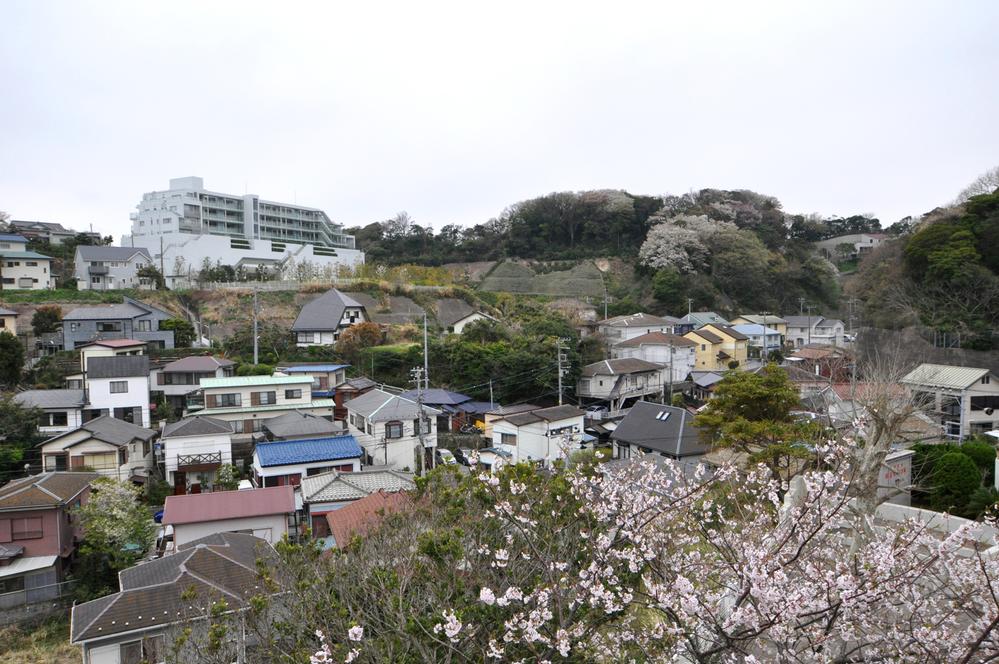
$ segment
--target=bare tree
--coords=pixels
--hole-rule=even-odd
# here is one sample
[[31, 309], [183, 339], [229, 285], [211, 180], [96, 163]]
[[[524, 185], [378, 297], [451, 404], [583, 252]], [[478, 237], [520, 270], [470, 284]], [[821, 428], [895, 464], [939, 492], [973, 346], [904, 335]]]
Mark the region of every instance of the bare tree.
[[999, 189], [999, 166], [998, 166], [983, 173], [979, 176], [963, 190], [960, 192], [954, 202], [954, 206], [964, 203], [972, 197], [985, 194], [990, 194]]

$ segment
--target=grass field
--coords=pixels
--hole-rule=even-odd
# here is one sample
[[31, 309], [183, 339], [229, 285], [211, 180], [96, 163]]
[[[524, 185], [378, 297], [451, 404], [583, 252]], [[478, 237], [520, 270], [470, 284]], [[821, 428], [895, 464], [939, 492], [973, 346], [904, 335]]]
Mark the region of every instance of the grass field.
[[0, 629], [0, 662], [7, 664], [80, 664], [80, 649], [69, 644], [69, 616], [61, 616], [42, 623], [25, 627], [11, 626]]

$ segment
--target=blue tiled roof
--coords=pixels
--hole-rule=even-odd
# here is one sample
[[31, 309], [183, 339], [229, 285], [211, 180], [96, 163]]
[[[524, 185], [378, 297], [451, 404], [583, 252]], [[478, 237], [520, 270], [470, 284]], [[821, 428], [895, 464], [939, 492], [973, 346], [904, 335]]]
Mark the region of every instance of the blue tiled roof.
[[262, 467], [310, 463], [342, 459], [361, 457], [363, 452], [354, 437], [350, 435], [341, 436], [287, 441], [259, 443], [256, 447], [255, 453]]
[[0, 234], [0, 241], [13, 242], [21, 242], [26, 243], [27, 239], [21, 235], [13, 234]]
[[286, 373], [298, 373], [321, 372], [332, 372], [352, 366], [348, 364], [326, 364], [324, 365], [305, 365], [291, 366], [282, 370]]

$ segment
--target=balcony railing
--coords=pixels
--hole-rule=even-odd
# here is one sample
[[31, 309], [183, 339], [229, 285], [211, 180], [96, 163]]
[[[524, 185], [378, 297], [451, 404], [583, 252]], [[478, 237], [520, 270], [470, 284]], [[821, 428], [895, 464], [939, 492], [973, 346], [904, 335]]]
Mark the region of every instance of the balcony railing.
[[178, 455], [177, 460], [177, 466], [178, 470], [206, 470], [220, 466], [222, 462], [222, 452], [213, 452], [211, 453], [206, 453], [186, 455]]

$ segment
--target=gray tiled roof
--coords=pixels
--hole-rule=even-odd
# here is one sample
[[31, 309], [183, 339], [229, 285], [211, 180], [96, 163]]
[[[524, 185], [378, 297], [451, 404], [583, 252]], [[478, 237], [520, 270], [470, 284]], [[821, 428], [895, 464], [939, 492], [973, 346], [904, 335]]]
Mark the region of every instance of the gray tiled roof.
[[129, 319], [149, 313], [138, 306], [128, 303], [103, 306], [96, 306], [80, 307], [76, 308], [64, 315], [63, 320], [92, 320]]
[[[99, 599], [75, 605], [72, 613], [71, 642], [76, 643], [109, 637], [120, 633], [159, 628], [170, 623], [187, 620], [200, 615], [209, 600], [224, 594], [231, 607], [239, 608], [252, 596], [263, 592], [263, 584], [257, 574], [257, 560], [272, 564], [276, 561], [276, 553], [264, 540], [246, 534], [224, 533], [202, 538], [189, 543], [170, 556], [143, 563], [123, 571], [118, 575], [122, 591]], [[196, 592], [197, 600], [186, 594], [191, 588]]]
[[[397, 395], [394, 395], [379, 389], [374, 389], [347, 402], [346, 407], [350, 411], [361, 415], [373, 422], [416, 419], [419, 413], [419, 408], [416, 402]], [[425, 414], [429, 416], [439, 415], [440, 411], [424, 405]]]
[[660, 317], [641, 312], [636, 314], [616, 316], [599, 322], [599, 326], [618, 327], [648, 327], [671, 326], [679, 322], [677, 318], [668, 316]]
[[156, 436], [156, 432], [125, 421], [116, 419], [110, 416], [101, 416], [84, 424], [79, 428], [65, 434], [61, 434], [39, 444], [41, 445], [80, 430], [88, 431], [96, 439], [119, 446], [125, 445], [136, 439], [148, 441]]
[[144, 355], [101, 357], [91, 358], [87, 363], [87, 377], [93, 379], [120, 378], [142, 376], [149, 376], [149, 357]]
[[632, 445], [646, 448], [675, 457], [679, 457], [704, 454], [711, 448], [701, 440], [699, 431], [692, 426], [692, 417], [686, 409], [639, 401], [631, 409], [611, 434], [612, 439]]
[[143, 248], [102, 246], [91, 246], [79, 245], [77, 249], [78, 254], [82, 260], [87, 261], [128, 261], [137, 254], [139, 254], [151, 263], [152, 259], [147, 249]]
[[443, 298], [437, 301], [437, 319], [441, 326], [445, 327], [449, 327], [476, 311], [473, 307], [463, 300], [458, 298]]
[[359, 499], [380, 490], [390, 492], [416, 489], [411, 475], [387, 469], [380, 469], [346, 473], [331, 471], [303, 478], [301, 484], [303, 498], [304, 502], [332, 502]]
[[232, 425], [226, 421], [206, 416], [193, 416], [166, 425], [163, 430], [162, 437], [175, 437], [201, 435], [232, 434]]
[[174, 361], [167, 364], [163, 367], [162, 371], [169, 373], [179, 372], [188, 373], [196, 373], [213, 372], [222, 367], [232, 366], [234, 362], [230, 360], [221, 358], [217, 358], [210, 356], [189, 356]]
[[19, 393], [13, 397], [14, 401], [25, 407], [36, 407], [44, 409], [61, 408], [80, 408], [86, 403], [83, 389], [52, 389], [50, 390], [30, 390]]
[[618, 375], [660, 370], [664, 367], [660, 365], [637, 358], [620, 358], [600, 361], [583, 367], [581, 375], [585, 377], [591, 377], [597, 375]]
[[264, 421], [263, 426], [274, 438], [291, 438], [295, 437], [328, 435], [343, 432], [343, 428], [340, 424], [316, 415], [293, 411]]
[[17, 315], [17, 312], [12, 310], [1, 307], [0, 308], [0, 316], [6, 316]]
[[334, 330], [339, 327], [344, 312], [347, 307], [362, 307], [360, 303], [336, 289], [332, 289], [304, 305], [292, 327], [292, 331], [315, 331]]

